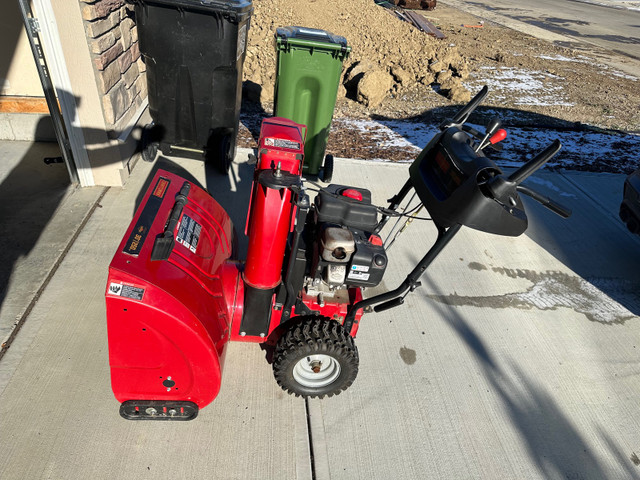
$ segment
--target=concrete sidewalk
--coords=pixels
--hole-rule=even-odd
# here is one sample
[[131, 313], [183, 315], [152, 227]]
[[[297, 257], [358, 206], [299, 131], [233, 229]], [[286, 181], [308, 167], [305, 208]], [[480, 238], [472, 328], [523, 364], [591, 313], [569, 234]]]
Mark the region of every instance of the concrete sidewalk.
[[[0, 217], [4, 228], [0, 232], [0, 244], [4, 245], [0, 251], [0, 330], [1, 358], [24, 322], [65, 255], [67, 249], [107, 189], [99, 187], [80, 189], [70, 184], [68, 171], [63, 163], [44, 163], [61, 155], [57, 143], [2, 141], [0, 145]], [[5, 362], [0, 365], [0, 380], [7, 367]]]
[[[229, 178], [207, 173], [199, 161], [162, 158], [152, 165], [139, 162], [126, 188], [108, 190], [75, 238], [0, 364], [0, 479], [47, 478], [82, 479], [182, 478], [186, 479], [521, 478], [640, 478], [640, 413], [638, 409], [640, 328], [637, 290], [640, 283], [640, 240], [625, 231], [616, 217], [623, 175], [540, 173], [537, 186], [573, 207], [574, 216], [565, 222], [530, 204], [530, 232], [518, 238], [502, 238], [463, 229], [433, 265], [423, 284], [402, 307], [364, 317], [356, 342], [360, 353], [360, 375], [351, 388], [335, 398], [307, 401], [284, 394], [276, 383], [258, 345], [231, 343], [226, 360], [221, 395], [192, 422], [127, 422], [118, 416], [118, 405], [110, 391], [104, 298], [108, 264], [156, 167], [167, 168], [201, 182], [227, 210], [241, 233], [253, 168], [243, 163], [247, 152], [241, 152]], [[369, 187], [380, 205], [407, 181], [407, 165], [337, 160], [334, 181]], [[367, 294], [396, 287], [431, 244], [436, 234], [429, 222], [415, 222], [390, 250], [390, 265], [383, 284]]]

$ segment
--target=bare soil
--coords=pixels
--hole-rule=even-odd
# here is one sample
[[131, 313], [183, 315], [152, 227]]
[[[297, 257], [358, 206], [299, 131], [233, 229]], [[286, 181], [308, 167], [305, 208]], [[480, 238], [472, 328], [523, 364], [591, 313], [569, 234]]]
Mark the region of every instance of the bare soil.
[[[254, 147], [261, 118], [272, 112], [276, 56], [273, 37], [277, 26], [296, 25], [323, 29], [345, 37], [353, 52], [345, 62], [327, 152], [346, 157], [403, 160], [415, 155], [415, 150], [399, 147], [377, 147], [378, 137], [335, 124], [342, 119], [391, 119], [436, 124], [454, 112], [485, 84], [489, 85], [490, 93], [473, 122], [482, 123], [491, 115], [499, 114], [506, 126], [583, 131], [589, 129], [640, 133], [640, 80], [610, 69], [587, 52], [558, 46], [480, 19], [440, 3], [434, 11], [417, 11], [446, 34], [446, 40], [437, 40], [395, 17], [372, 0], [353, 0], [338, 2], [334, 0], [256, 0], [244, 69], [245, 87], [242, 122], [247, 129], [241, 131], [240, 145]], [[388, 75], [389, 79], [380, 101], [371, 102], [359, 94], [359, 83], [374, 72], [377, 76]], [[585, 169], [608, 171], [628, 171], [614, 166], [593, 166], [592, 162]], [[350, 81], [354, 71], [361, 71], [359, 82]]]

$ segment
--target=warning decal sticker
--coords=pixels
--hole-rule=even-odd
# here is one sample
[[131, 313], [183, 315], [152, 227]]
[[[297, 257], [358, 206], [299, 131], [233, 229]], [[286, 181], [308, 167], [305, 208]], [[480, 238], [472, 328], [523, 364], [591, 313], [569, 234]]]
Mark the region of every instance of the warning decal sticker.
[[352, 268], [352, 271], [368, 272], [369, 270], [369, 266], [363, 265], [352, 265], [351, 270]]
[[167, 179], [161, 177], [158, 181], [155, 188], [154, 187], [153, 196], [154, 196], [161, 199], [163, 198], [170, 183], [171, 182]]
[[135, 300], [142, 301], [144, 294], [145, 290], [141, 288], [130, 285], [123, 284], [121, 283], [111, 282], [108, 289], [108, 294], [132, 299]]
[[300, 143], [290, 140], [277, 138], [268, 137], [264, 139], [265, 146], [274, 146], [280, 148], [295, 150], [300, 150], [301, 146]]
[[196, 251], [202, 229], [202, 226], [186, 214], [184, 214], [181, 221], [176, 238], [176, 242], [183, 245], [193, 253], [197, 252]]
[[370, 276], [370, 274], [368, 273], [364, 273], [351, 270], [347, 278], [351, 279], [365, 281], [369, 280]]

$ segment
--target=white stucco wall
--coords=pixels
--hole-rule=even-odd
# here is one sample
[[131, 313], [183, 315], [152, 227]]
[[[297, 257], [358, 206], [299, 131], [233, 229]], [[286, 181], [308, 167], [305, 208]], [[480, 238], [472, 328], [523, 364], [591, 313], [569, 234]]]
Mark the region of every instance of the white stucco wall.
[[15, 0], [2, 2], [0, 10], [0, 95], [30, 96], [41, 97], [43, 93], [34, 60], [24, 28], [18, 5]]

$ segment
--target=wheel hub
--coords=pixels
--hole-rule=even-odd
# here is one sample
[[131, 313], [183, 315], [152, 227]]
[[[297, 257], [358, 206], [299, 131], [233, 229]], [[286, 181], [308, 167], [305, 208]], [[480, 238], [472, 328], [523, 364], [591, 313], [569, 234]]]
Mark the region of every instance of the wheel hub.
[[341, 369], [338, 361], [329, 355], [319, 354], [314, 355], [309, 355], [301, 359], [294, 365], [293, 372], [293, 377], [300, 385], [310, 388], [322, 388], [334, 382], [339, 377]]
[[314, 361], [309, 363], [312, 371], [315, 373], [319, 373], [321, 370], [322, 362], [318, 361]]

